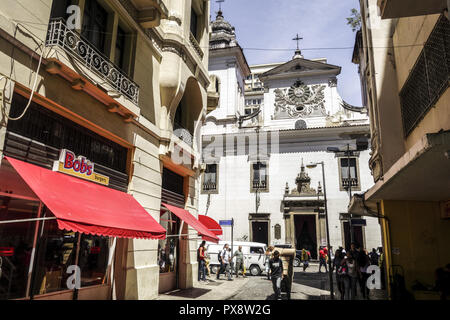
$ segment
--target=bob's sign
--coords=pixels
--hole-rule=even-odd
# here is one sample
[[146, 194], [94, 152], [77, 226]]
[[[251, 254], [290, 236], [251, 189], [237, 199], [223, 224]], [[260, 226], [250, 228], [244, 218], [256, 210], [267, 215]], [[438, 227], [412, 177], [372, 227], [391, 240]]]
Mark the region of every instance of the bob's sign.
[[59, 160], [54, 162], [53, 171], [56, 171], [68, 174], [76, 177], [81, 178], [105, 185], [109, 185], [109, 177], [95, 173], [94, 168], [94, 164], [85, 157], [81, 156], [76, 157], [74, 153], [68, 150], [64, 149], [60, 151], [60, 156]]

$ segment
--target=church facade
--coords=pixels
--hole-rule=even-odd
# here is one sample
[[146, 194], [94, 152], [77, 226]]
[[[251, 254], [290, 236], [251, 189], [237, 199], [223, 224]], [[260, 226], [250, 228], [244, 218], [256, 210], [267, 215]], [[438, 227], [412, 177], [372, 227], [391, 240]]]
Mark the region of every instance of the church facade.
[[[298, 49], [290, 61], [263, 65], [249, 66], [241, 48], [236, 40], [235, 31], [219, 11], [216, 20], [211, 23], [210, 54], [209, 69], [212, 87], [209, 91], [218, 97], [216, 108], [210, 108], [202, 128], [203, 172], [200, 182], [199, 210], [218, 221], [234, 219], [233, 239], [271, 244], [291, 244], [298, 249], [306, 248], [310, 250], [313, 258], [317, 258], [319, 248], [326, 245], [325, 192], [327, 205], [331, 247], [349, 247], [352, 241], [369, 249], [381, 246], [380, 228], [376, 218], [351, 220], [346, 212], [351, 193], [368, 189], [372, 183], [368, 162], [370, 156], [367, 147], [361, 147], [369, 137], [369, 120], [365, 109], [349, 105], [342, 100], [337, 89], [337, 78], [342, 68], [327, 63], [326, 59], [306, 59]], [[231, 229], [224, 229], [222, 240], [231, 241]], [[324, 170], [325, 186], [322, 172], [322, 161]]]

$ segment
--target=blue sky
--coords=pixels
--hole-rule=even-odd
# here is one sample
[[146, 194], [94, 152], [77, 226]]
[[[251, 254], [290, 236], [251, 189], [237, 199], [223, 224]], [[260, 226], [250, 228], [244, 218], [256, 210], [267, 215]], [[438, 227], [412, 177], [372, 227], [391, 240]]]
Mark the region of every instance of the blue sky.
[[[222, 5], [223, 17], [235, 27], [238, 42], [243, 48], [249, 64], [258, 64], [287, 61], [291, 59], [296, 47], [296, 42], [292, 40], [297, 33], [305, 39], [300, 41], [300, 49], [317, 48], [334, 48], [351, 47], [351, 49], [331, 50], [301, 50], [306, 59], [321, 58], [327, 58], [328, 63], [341, 66], [342, 71], [338, 78], [338, 89], [343, 99], [352, 104], [361, 105], [360, 83], [356, 65], [351, 62], [355, 37], [355, 33], [347, 23], [346, 17], [350, 16], [352, 7], [359, 9], [359, 0], [226, 0]], [[219, 7], [215, 0], [211, 0], [211, 18], [214, 20]], [[283, 51], [253, 50], [249, 48], [291, 49], [293, 50]]]

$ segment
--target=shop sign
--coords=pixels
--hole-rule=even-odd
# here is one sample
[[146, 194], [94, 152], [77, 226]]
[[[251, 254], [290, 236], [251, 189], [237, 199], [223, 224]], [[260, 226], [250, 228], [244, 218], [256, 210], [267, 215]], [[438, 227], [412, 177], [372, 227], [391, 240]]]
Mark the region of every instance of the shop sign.
[[94, 171], [94, 164], [85, 157], [81, 156], [76, 157], [74, 153], [68, 150], [64, 149], [60, 151], [60, 156], [59, 160], [54, 162], [53, 171], [57, 171], [80, 178], [88, 180], [104, 185], [109, 185], [109, 177], [99, 174]]

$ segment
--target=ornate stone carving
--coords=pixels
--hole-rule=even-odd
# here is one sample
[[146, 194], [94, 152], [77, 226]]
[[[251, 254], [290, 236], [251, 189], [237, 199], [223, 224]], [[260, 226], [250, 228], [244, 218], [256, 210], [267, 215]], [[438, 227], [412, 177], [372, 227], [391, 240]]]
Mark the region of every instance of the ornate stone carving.
[[337, 78], [335, 77], [331, 77], [333, 78], [329, 78], [328, 82], [330, 87], [337, 87]]
[[[299, 174], [297, 176], [296, 180], [295, 180], [297, 187], [291, 191], [290, 195], [303, 196], [313, 196], [317, 195], [317, 193], [315, 189], [310, 186], [311, 179], [307, 173], [305, 171], [305, 167], [303, 163], [303, 159], [302, 158], [301, 170]], [[288, 185], [285, 186], [288, 188]]]
[[310, 86], [306, 85], [301, 81], [297, 81], [288, 89], [275, 89], [275, 112], [274, 119], [287, 117], [296, 118], [317, 115], [326, 115], [324, 104], [324, 93], [325, 85], [314, 85]]

